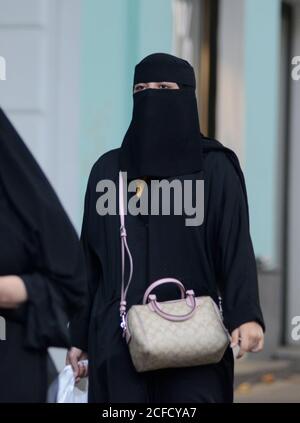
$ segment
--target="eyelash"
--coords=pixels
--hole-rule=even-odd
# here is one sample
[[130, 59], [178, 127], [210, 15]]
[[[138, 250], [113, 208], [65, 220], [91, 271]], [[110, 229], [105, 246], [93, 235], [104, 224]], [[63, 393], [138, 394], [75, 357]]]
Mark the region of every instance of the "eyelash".
[[[160, 87], [165, 87], [162, 89], [170, 89], [171, 87], [169, 85], [165, 84], [161, 84]], [[146, 88], [143, 86], [137, 86], [135, 90], [136, 91], [140, 91]]]

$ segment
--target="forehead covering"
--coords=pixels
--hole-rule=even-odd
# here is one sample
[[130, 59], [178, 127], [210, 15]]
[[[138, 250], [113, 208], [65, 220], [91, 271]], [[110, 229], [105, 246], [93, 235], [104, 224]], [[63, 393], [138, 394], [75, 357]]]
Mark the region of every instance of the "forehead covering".
[[178, 58], [172, 55], [163, 53], [156, 53], [148, 56], [135, 66], [134, 85], [143, 82], [175, 82], [179, 84], [183, 84], [195, 88], [196, 86], [195, 76], [193, 68], [186, 60]]

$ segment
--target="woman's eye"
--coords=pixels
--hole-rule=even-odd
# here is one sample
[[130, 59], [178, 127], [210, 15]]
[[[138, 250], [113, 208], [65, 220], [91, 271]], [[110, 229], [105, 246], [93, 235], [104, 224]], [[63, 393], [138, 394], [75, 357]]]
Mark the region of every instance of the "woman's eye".
[[168, 89], [170, 87], [166, 84], [160, 84], [160, 88], [164, 89]]
[[143, 87], [145, 86], [137, 86], [135, 89], [135, 91], [139, 91], [145, 88]]

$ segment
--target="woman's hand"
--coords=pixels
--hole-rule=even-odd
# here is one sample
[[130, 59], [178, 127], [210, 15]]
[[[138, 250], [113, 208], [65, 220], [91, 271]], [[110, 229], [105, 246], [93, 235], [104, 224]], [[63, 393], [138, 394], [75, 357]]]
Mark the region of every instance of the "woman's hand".
[[28, 299], [28, 297], [25, 285], [22, 279], [18, 276], [0, 276], [0, 308], [11, 309], [16, 308], [23, 303]]
[[241, 347], [238, 353], [237, 358], [241, 358], [245, 352], [258, 352], [262, 350], [264, 345], [264, 335], [263, 331], [261, 327], [258, 323], [254, 322], [248, 322], [243, 324], [238, 328], [233, 331], [231, 335], [232, 339], [231, 346], [233, 348], [238, 345]]
[[83, 352], [82, 350], [75, 347], [72, 347], [68, 352], [66, 358], [66, 363], [67, 365], [71, 364], [74, 373], [75, 379], [76, 384], [80, 379], [88, 376], [88, 366], [83, 365], [80, 361], [85, 360], [87, 360], [88, 357], [87, 353]]

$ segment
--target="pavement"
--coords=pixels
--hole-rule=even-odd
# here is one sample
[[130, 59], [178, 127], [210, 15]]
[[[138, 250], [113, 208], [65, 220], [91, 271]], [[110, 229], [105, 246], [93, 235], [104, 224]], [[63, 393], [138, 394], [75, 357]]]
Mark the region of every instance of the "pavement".
[[280, 360], [282, 359], [263, 361], [245, 359], [235, 360], [235, 403], [300, 403], [300, 375], [299, 366], [295, 366], [295, 362], [288, 360]]
[[276, 379], [257, 383], [249, 384], [245, 382], [239, 386], [235, 391], [235, 402], [238, 403], [300, 403], [300, 374], [295, 374], [288, 377], [280, 379]]

